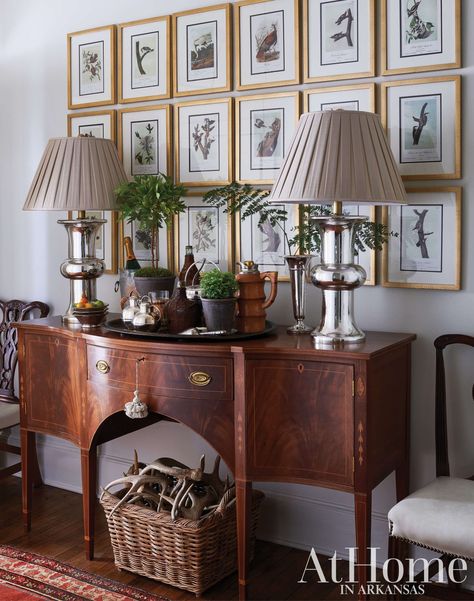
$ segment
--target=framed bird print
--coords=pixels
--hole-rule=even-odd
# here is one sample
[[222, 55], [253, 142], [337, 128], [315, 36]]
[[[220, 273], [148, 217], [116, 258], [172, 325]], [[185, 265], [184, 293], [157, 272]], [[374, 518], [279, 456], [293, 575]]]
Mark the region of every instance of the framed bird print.
[[203, 202], [202, 197], [199, 193], [192, 193], [183, 198], [187, 210], [175, 216], [174, 225], [175, 259], [175, 265], [179, 266], [183, 265], [186, 250], [186, 246], [192, 246], [195, 260], [199, 262], [204, 260], [209, 261], [223, 271], [232, 271], [234, 266], [233, 253], [232, 218], [224, 207], [214, 207]]
[[231, 87], [232, 46], [231, 41], [231, 9], [229, 4], [220, 4], [173, 14], [173, 54], [174, 76], [174, 97], [229, 91]]
[[171, 94], [171, 70], [170, 66], [171, 34], [171, 20], [169, 16], [162, 16], [118, 25], [118, 89], [119, 103], [125, 103], [169, 98]]
[[461, 177], [461, 81], [460, 76], [451, 77], [447, 76], [412, 80], [392, 81], [382, 84], [382, 122], [386, 128], [390, 145], [398, 164], [399, 171], [404, 179], [456, 179]]
[[311, 82], [370, 77], [375, 76], [374, 34], [375, 36], [375, 0], [304, 0], [303, 9], [304, 82]]
[[299, 25], [298, 0], [246, 0], [235, 3], [236, 29], [237, 35], [236, 52], [237, 78], [236, 89], [241, 90], [297, 84], [300, 82], [299, 71]]
[[115, 104], [116, 99], [115, 78], [115, 26], [111, 25], [67, 34], [68, 94], [68, 108], [73, 109], [94, 106]]
[[398, 236], [391, 236], [384, 246], [383, 259], [383, 287], [459, 290], [461, 286], [461, 205], [462, 189], [458, 187], [407, 188], [408, 205], [394, 205], [384, 209], [384, 224]]
[[289, 271], [284, 256], [290, 253], [289, 241], [296, 235], [296, 228], [299, 224], [300, 214], [298, 205], [281, 203], [273, 205], [277, 209], [287, 210], [287, 219], [272, 225], [268, 219], [260, 223], [260, 214], [255, 214], [241, 221], [239, 214], [235, 216], [235, 241], [236, 262], [253, 261], [259, 266], [260, 271], [277, 271], [279, 281], [289, 281]]
[[105, 110], [103, 111], [92, 111], [77, 113], [71, 113], [67, 115], [68, 127], [68, 136], [72, 137], [81, 136], [85, 136], [111, 139], [114, 143], [116, 140], [116, 110]]
[[282, 163], [288, 149], [299, 118], [299, 92], [287, 92], [271, 94], [236, 97], [236, 178], [238, 182], [256, 184], [272, 184]]
[[118, 110], [118, 151], [123, 163], [126, 174], [130, 177], [138, 175], [156, 175], [160, 173], [167, 175], [172, 174], [171, 154], [171, 110], [169, 105], [158, 105], [154, 106], [143, 106]]
[[303, 112], [309, 112], [332, 110], [348, 110], [357, 111], [374, 112], [375, 108], [375, 84], [371, 83], [367, 84], [362, 84], [342, 86], [336, 86], [304, 90], [304, 99]]
[[177, 181], [188, 186], [213, 186], [229, 184], [232, 180], [232, 139], [232, 99], [216, 99], [178, 103], [174, 105], [175, 114], [174, 118], [175, 136], [174, 134], [176, 175]]
[[461, 68], [461, 0], [400, 0], [396, 2], [384, 0], [381, 2], [382, 10], [382, 74], [386, 75], [457, 68]]

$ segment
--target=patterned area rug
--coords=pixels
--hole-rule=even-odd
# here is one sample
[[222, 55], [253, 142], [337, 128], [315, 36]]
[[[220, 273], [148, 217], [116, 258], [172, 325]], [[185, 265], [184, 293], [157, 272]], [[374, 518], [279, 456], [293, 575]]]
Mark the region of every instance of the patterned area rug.
[[5, 601], [37, 601], [47, 599], [62, 601], [167, 601], [164, 597], [160, 597], [136, 588], [124, 585], [112, 580], [101, 577], [75, 568], [67, 564], [58, 562], [49, 558], [20, 550], [7, 546], [0, 545], [0, 600]]

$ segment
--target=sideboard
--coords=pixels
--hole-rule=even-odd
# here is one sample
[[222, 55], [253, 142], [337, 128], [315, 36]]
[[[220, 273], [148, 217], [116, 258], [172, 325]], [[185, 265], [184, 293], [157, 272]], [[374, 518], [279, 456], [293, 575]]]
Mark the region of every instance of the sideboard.
[[[94, 558], [94, 515], [96, 503], [96, 445], [161, 420], [179, 421], [198, 433], [220, 454], [234, 475], [237, 495], [238, 569], [240, 599], [247, 598], [250, 507], [252, 481], [277, 481], [302, 483], [345, 491], [354, 495], [356, 539], [359, 563], [367, 563], [371, 529], [371, 493], [374, 487], [395, 469], [397, 501], [408, 493], [411, 344], [415, 335], [369, 332], [364, 343], [350, 347], [315, 349], [310, 336], [288, 336], [282, 327], [271, 336], [236, 342], [153, 341], [112, 333], [100, 328], [89, 332], [63, 327], [60, 316], [18, 324], [19, 346], [23, 494], [23, 514], [26, 530], [31, 528], [32, 474], [31, 460], [36, 431], [71, 441], [80, 448], [83, 489], [84, 538], [87, 558]], [[135, 387], [136, 359], [143, 358], [140, 369], [141, 398], [149, 405], [150, 415], [142, 420], [127, 419], [123, 410]], [[366, 584], [367, 569], [358, 567], [359, 584]]]

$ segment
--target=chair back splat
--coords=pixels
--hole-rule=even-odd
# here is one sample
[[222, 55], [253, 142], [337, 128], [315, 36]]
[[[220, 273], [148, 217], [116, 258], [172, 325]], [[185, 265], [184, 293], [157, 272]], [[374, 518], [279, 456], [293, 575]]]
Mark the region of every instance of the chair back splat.
[[46, 317], [49, 312], [49, 308], [47, 304], [38, 301], [34, 301], [29, 303], [18, 300], [0, 301], [0, 348], [1, 352], [0, 365], [0, 401], [13, 402], [18, 402], [14, 392], [14, 377], [18, 356], [18, 334], [14, 323], [35, 317]]
[[[440, 336], [433, 342], [436, 349], [436, 378], [435, 401], [435, 430], [436, 452], [436, 476], [438, 477], [450, 475], [448, 451], [447, 423], [446, 394], [446, 382], [444, 358], [443, 352], [446, 347], [455, 344], [460, 344], [474, 347], [474, 337], [472, 336], [457, 334], [450, 334]], [[473, 399], [474, 397], [474, 385], [473, 387]]]

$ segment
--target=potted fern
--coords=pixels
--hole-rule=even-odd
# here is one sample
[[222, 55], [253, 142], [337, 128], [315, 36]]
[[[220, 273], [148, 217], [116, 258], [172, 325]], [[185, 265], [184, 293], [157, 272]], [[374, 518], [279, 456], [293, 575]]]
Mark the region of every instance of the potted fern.
[[229, 272], [221, 272], [219, 269], [215, 268], [202, 274], [200, 283], [201, 291], [201, 299], [203, 310], [204, 318], [208, 331], [222, 331], [229, 332], [233, 329], [236, 309], [236, 299], [235, 294], [238, 288], [238, 284], [234, 275]]
[[172, 178], [162, 174], [156, 175], [137, 175], [131, 181], [121, 184], [115, 192], [120, 209], [120, 217], [130, 223], [135, 221], [140, 225], [140, 229], [149, 233], [151, 241], [151, 266], [141, 268], [134, 273], [136, 290], [142, 295], [157, 290], [168, 290], [171, 297], [175, 282], [175, 275], [167, 269], [159, 266], [158, 261], [157, 243], [159, 230], [166, 226], [170, 227], [174, 216], [185, 211], [185, 204], [182, 198], [188, 193], [184, 186], [174, 183]]

